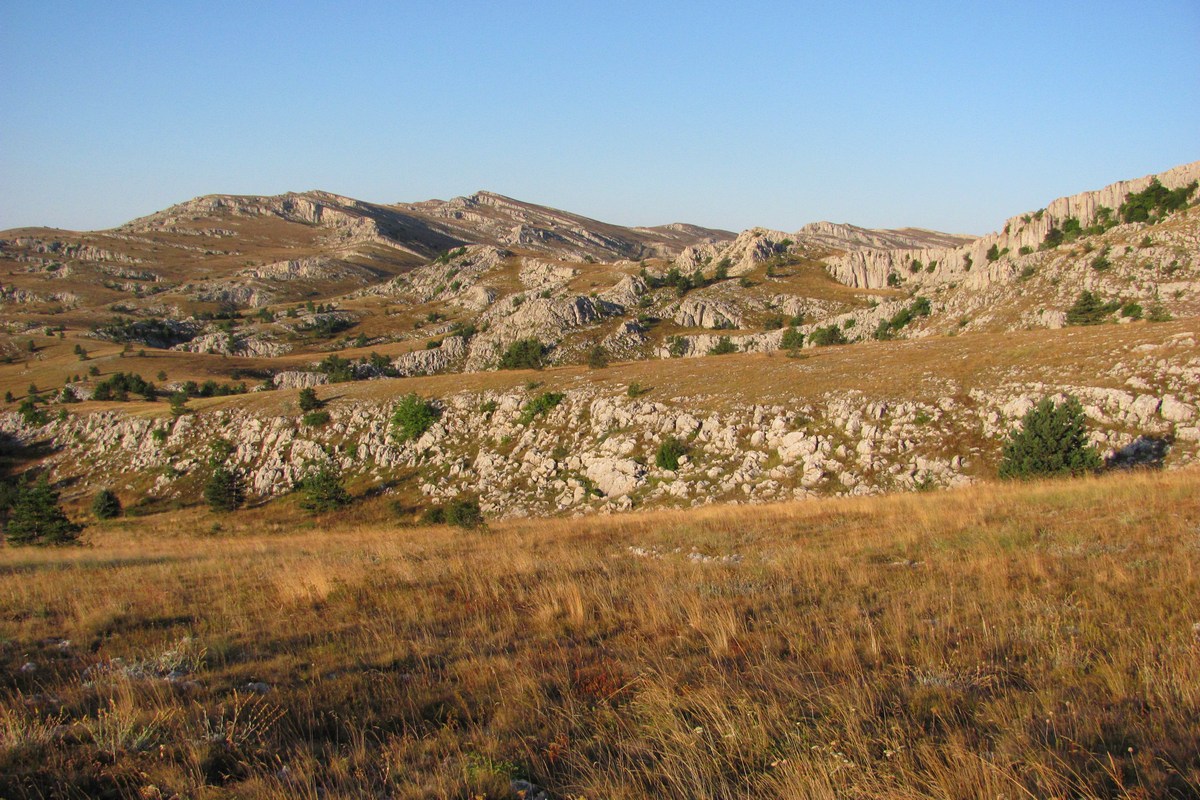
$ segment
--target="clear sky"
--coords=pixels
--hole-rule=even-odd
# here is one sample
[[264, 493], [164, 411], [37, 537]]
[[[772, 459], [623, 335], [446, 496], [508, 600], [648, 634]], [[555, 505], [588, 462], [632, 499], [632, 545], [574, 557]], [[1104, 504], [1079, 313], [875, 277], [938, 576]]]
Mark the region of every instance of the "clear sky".
[[379, 203], [444, 198], [484, 189], [622, 224], [649, 225], [680, 221], [737, 230], [757, 224], [790, 231], [819, 218], [878, 227], [919, 226], [971, 234], [995, 230], [1007, 216], [1043, 206], [1053, 198], [1200, 159], [1200, 3], [1195, 0], [990, 2], [986, 0], [821, 2], [358, 2], [2, 1], [0, 5], [0, 228], [37, 224], [79, 229], [107, 227], [204, 193], [270, 194], [320, 188]]

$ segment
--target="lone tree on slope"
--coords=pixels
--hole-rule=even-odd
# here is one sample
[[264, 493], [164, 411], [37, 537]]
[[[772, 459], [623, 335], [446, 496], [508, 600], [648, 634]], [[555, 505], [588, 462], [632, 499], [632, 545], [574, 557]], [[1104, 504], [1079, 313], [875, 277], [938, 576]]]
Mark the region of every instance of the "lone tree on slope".
[[1082, 407], [1075, 397], [1069, 396], [1058, 405], [1049, 397], [1044, 398], [1024, 415], [1021, 429], [1011, 430], [1004, 448], [999, 473], [1001, 478], [1026, 480], [1039, 477], [1078, 475], [1098, 471], [1103, 465], [1102, 459], [1094, 446], [1088, 444], [1086, 422]]

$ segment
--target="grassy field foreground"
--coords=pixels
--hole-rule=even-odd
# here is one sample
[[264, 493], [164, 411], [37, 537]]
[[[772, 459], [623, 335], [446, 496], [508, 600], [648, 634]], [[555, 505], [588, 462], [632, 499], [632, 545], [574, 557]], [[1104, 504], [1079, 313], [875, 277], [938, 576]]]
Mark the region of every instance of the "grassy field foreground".
[[307, 525], [240, 512], [215, 532], [208, 512], [188, 511], [91, 528], [87, 548], [0, 550], [0, 797], [510, 797], [512, 778], [528, 779], [563, 798], [1196, 797], [1200, 794], [1200, 479], [1195, 470], [1032, 485], [981, 486], [947, 493], [554, 521], [504, 522], [475, 533], [332, 518]]

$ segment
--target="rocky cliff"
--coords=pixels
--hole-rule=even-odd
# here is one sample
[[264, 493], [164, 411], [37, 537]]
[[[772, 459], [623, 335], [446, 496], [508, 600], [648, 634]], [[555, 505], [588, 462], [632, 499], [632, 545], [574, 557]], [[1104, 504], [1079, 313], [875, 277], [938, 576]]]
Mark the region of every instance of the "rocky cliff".
[[987, 254], [991, 248], [1016, 254], [1025, 248], [1035, 251], [1041, 246], [1052, 227], [1061, 228], [1066, 220], [1074, 217], [1084, 228], [1095, 221], [1098, 210], [1103, 207], [1115, 212], [1130, 193], [1143, 191], [1156, 178], [1168, 190], [1186, 186], [1200, 179], [1200, 162], [1193, 162], [1157, 174], [1115, 183], [1100, 189], [1057, 199], [1043, 209], [1010, 218], [1001, 230], [956, 247], [924, 247], [920, 249], [878, 249], [872, 246], [856, 250], [828, 260], [830, 272], [836, 279], [849, 286], [876, 289], [888, 287], [891, 274], [901, 277], [915, 287], [964, 280], [973, 286], [980, 286], [1001, 278], [1007, 271], [1007, 266], [988, 261]]

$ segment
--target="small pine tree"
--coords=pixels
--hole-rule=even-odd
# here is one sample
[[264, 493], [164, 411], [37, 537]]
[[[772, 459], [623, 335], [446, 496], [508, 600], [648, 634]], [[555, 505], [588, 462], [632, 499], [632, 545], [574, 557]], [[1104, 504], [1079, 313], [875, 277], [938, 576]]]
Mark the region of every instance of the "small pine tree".
[[1088, 444], [1086, 420], [1082, 407], [1075, 397], [1069, 395], [1063, 403], [1057, 404], [1049, 397], [1043, 399], [1024, 416], [1021, 429], [1011, 431], [1003, 452], [999, 473], [1001, 478], [1026, 480], [1038, 477], [1078, 475], [1097, 471], [1104, 465], [1095, 447]]
[[1083, 290], [1066, 314], [1066, 320], [1069, 325], [1090, 325], [1102, 323], [1107, 313], [1106, 306], [1101, 297], [1097, 294], [1087, 290]]
[[314, 389], [310, 387], [305, 387], [300, 390], [298, 398], [298, 404], [301, 411], [306, 413], [318, 410], [323, 407], [324, 403], [318, 398]]
[[13, 501], [6, 527], [7, 542], [12, 545], [46, 544], [51, 545], [63, 545], [76, 543], [83, 528], [80, 524], [71, 522], [58, 504], [59, 496], [43, 474], [32, 484], [19, 488]]
[[122, 506], [119, 499], [116, 494], [109, 489], [106, 488], [99, 491], [94, 498], [92, 505], [92, 510], [96, 517], [103, 520], [115, 518], [121, 515], [122, 511]]
[[225, 512], [234, 511], [245, 503], [245, 491], [241, 477], [237, 471], [229, 468], [223, 464], [215, 466], [203, 490], [204, 499], [214, 511]]
[[792, 351], [799, 350], [803, 345], [805, 335], [794, 327], [789, 327], [784, 333], [781, 339], [780, 345], [781, 349]]
[[177, 417], [181, 416], [189, 411], [187, 406], [188, 400], [188, 394], [182, 390], [178, 390], [169, 395], [169, 402], [170, 410], [173, 416]]
[[317, 471], [310, 474], [301, 481], [299, 487], [303, 495], [300, 504], [301, 508], [317, 513], [340, 509], [350, 504], [352, 498], [344, 487], [340, 470], [331, 464], [325, 463]]

